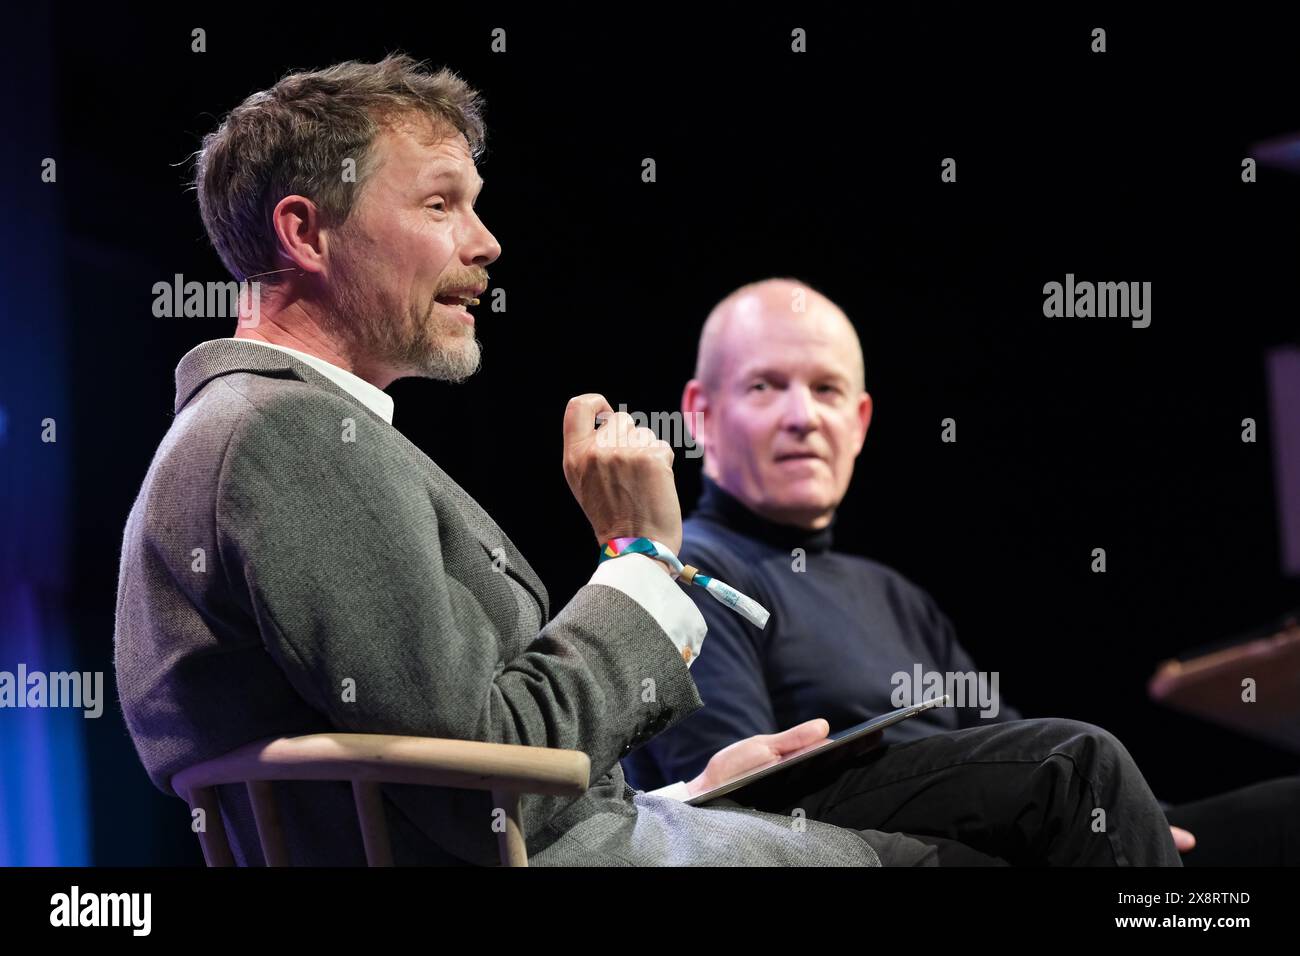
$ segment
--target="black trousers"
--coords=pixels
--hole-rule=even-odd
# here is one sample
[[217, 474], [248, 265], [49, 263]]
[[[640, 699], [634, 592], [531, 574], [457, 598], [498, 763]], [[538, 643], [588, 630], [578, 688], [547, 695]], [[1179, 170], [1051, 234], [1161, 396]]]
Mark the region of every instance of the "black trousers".
[[1148, 865], [1181, 866], [1166, 816], [1128, 752], [1112, 734], [1095, 725], [1067, 719], [1031, 719], [948, 732], [831, 761], [810, 761], [737, 792], [731, 804], [804, 817], [856, 830], [877, 850], [884, 865]]
[[1186, 866], [1300, 866], [1300, 777], [1292, 776], [1271, 780], [1188, 803], [1166, 808], [1166, 816], [1171, 823], [1191, 831], [1197, 839], [1196, 847], [1182, 856]]

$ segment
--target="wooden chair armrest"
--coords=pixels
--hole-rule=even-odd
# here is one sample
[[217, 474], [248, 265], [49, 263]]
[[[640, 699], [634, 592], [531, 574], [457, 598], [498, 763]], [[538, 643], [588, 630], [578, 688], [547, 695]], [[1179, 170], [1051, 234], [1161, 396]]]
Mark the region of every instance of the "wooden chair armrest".
[[188, 801], [192, 790], [224, 784], [280, 780], [350, 780], [579, 797], [589, 788], [590, 758], [581, 751], [428, 737], [343, 733], [319, 733], [255, 742], [177, 773], [170, 782], [177, 795]]

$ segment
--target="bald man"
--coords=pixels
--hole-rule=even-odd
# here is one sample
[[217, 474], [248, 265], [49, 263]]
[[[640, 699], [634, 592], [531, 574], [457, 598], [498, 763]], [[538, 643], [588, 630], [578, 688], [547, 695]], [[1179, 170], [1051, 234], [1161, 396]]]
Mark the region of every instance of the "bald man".
[[[716, 308], [703, 329], [697, 375], [685, 388], [682, 405], [704, 454], [706, 487], [700, 513], [684, 526], [683, 556], [751, 595], [773, 611], [765, 630], [697, 602], [710, 627], [696, 664], [704, 707], [624, 760], [625, 773], [639, 787], [656, 786], [658, 795], [688, 798], [756, 763], [765, 746], [779, 756], [792, 727], [812, 739], [849, 725], [890, 707], [847, 720], [841, 702], [854, 697], [858, 682], [877, 662], [859, 635], [888, 633], [897, 662], [936, 659], [952, 668], [963, 662], [936, 609], [902, 579], [877, 565], [829, 552], [829, 528], [867, 434], [873, 406], [865, 391], [861, 350], [851, 324], [829, 300], [793, 280], [775, 280], [740, 289]], [[762, 808], [856, 828], [869, 826], [934, 843], [945, 864], [1181, 865], [1177, 849], [1157, 802], [1123, 744], [1101, 728], [1070, 720], [1002, 721], [953, 726], [949, 733], [877, 749], [833, 769], [777, 774], [743, 799]]]
[[[880, 563], [831, 551], [832, 519], [845, 494], [872, 418], [872, 399], [865, 390], [863, 353], [852, 323], [832, 301], [800, 282], [778, 279], [748, 285], [727, 296], [710, 314], [701, 336], [695, 378], [684, 388], [682, 407], [704, 454], [704, 491], [698, 509], [684, 525], [682, 559], [713, 572], [773, 610], [768, 626], [761, 631], [707, 600], [697, 602], [709, 625], [707, 641], [691, 672], [706, 706], [625, 760], [625, 774], [637, 787], [663, 787], [671, 781], [692, 780], [733, 742], [819, 719], [822, 728], [842, 729], [911, 701], [918, 675], [966, 675], [960, 707], [932, 709], [887, 731], [892, 754], [861, 774], [799, 798], [810, 817], [835, 822], [834, 814], [853, 807], [858, 827], [886, 820], [890, 828], [925, 834], [926, 812], [937, 821], [985, 803], [984, 785], [999, 789], [1034, 778], [1062, 749], [1061, 741], [1095, 740], [1105, 747], [1120, 747], [1099, 727], [1058, 720], [1023, 721], [1017, 711], [999, 699], [996, 675], [980, 674], [943, 613], [925, 592]], [[1165, 807], [1168, 819], [1191, 829], [1205, 844], [1188, 855], [1189, 863], [1296, 862], [1294, 816], [1300, 801], [1300, 781], [1289, 777], [1185, 807]], [[857, 784], [899, 794], [895, 777], [921, 796], [903, 818], [884, 801], [864, 815], [862, 800], [845, 798]], [[995, 853], [975, 814], [966, 812], [964, 823], [935, 831]], [[986, 780], [958, 771], [963, 761], [998, 768]], [[1185, 828], [1175, 827], [1170, 831], [1180, 850], [1192, 851], [1197, 841]], [[1118, 761], [1119, 773], [1138, 774], [1127, 757]]]

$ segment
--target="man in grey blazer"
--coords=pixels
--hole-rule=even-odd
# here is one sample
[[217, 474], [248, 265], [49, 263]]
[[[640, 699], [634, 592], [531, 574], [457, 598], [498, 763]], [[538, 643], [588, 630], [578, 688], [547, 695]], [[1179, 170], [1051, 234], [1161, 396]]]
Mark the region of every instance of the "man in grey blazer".
[[[237, 337], [202, 343], [183, 357], [176, 371], [175, 419], [155, 455], [125, 529], [114, 654], [119, 695], [130, 732], [150, 779], [164, 792], [178, 770], [260, 738], [330, 730], [456, 738], [582, 750], [591, 758], [593, 783], [581, 798], [525, 797], [521, 810], [529, 855], [535, 865], [935, 864], [937, 841], [768, 814], [737, 805], [693, 808], [670, 795], [635, 793], [624, 781], [619, 758], [703, 706], [688, 671], [705, 638], [703, 617], [661, 564], [638, 554], [607, 561], [554, 617], [543, 585], [507, 536], [464, 490], [391, 426], [392, 401], [381, 389], [404, 375], [461, 381], [476, 369], [479, 355], [468, 305], [484, 292], [499, 245], [474, 212], [483, 132], [478, 95], [450, 72], [429, 73], [404, 56], [295, 75], [247, 99], [205, 140], [196, 165], [196, 187], [208, 236], [236, 279], [266, 282], [243, 307]], [[667, 446], [594, 394], [571, 399], [563, 423], [564, 472], [598, 539], [644, 535], [679, 548], [682, 525]], [[1126, 822], [1118, 835], [1077, 843], [1095, 802], [1086, 788], [1066, 786], [1044, 814], [1044, 845], [1062, 862], [1178, 862], [1167, 835], [1140, 824], [1150, 794], [1117, 753], [1101, 745], [1082, 770], [1089, 782], [1104, 781]], [[489, 795], [480, 792], [389, 785], [383, 789], [397, 863], [495, 864], [498, 850]], [[284, 784], [278, 791], [291, 858], [303, 864], [359, 864], [365, 859], [347, 784]], [[220, 791], [237, 860], [261, 863], [255, 828], [242, 787]], [[756, 764], [818, 736], [819, 728], [803, 725], [752, 741], [745, 751]], [[599, 441], [591, 422], [602, 412], [616, 441]]]

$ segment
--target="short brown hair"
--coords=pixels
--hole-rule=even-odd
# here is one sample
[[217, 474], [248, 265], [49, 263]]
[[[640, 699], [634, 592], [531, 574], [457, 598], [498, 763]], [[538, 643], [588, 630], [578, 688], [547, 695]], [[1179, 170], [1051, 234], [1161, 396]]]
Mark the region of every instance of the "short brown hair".
[[[238, 281], [279, 268], [278, 242], [270, 222], [271, 213], [282, 197], [299, 193], [315, 201], [327, 226], [338, 226], [349, 218], [358, 188], [373, 167], [372, 143], [382, 128], [412, 116], [428, 116], [436, 128], [463, 133], [476, 161], [485, 147], [482, 96], [446, 67], [434, 73], [406, 54], [393, 54], [376, 63], [344, 62], [321, 70], [288, 74], [270, 89], [251, 95], [228, 114], [219, 127], [204, 138], [195, 163], [194, 184], [206, 233], [227, 268]], [[344, 161], [354, 159], [356, 183], [343, 180]]]

